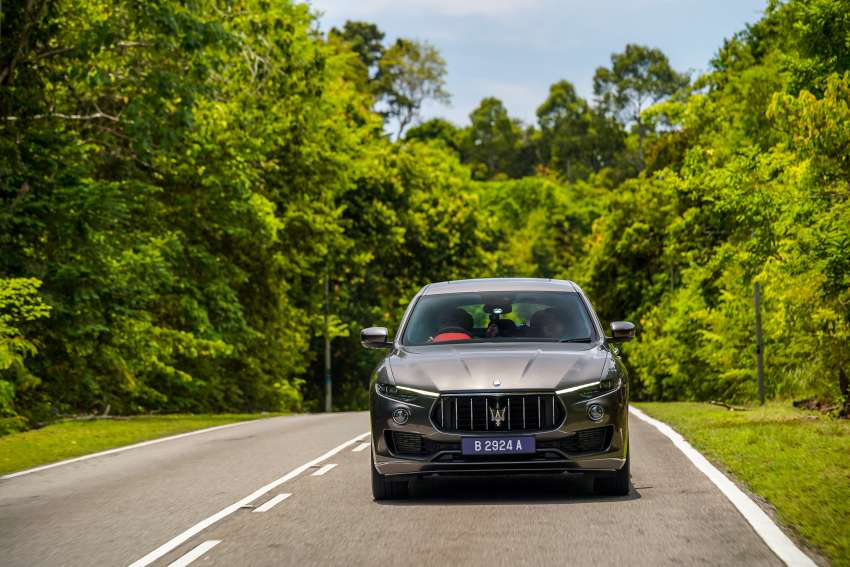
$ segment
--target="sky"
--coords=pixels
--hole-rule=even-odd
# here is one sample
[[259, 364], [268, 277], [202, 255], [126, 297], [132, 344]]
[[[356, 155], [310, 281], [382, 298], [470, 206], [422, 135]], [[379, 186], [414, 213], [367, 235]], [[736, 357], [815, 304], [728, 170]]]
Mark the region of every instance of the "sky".
[[611, 53], [621, 51], [628, 42], [661, 48], [677, 71], [704, 72], [723, 41], [759, 18], [767, 0], [308, 0], [315, 10], [321, 12], [320, 29], [325, 32], [334, 26], [341, 27], [347, 19], [373, 22], [386, 34], [385, 43], [389, 44], [399, 37], [429, 41], [437, 47], [447, 63], [447, 89], [452, 96], [450, 105], [427, 104], [422, 113], [424, 119], [441, 116], [461, 125], [467, 124], [469, 114], [485, 96], [494, 96], [502, 100], [511, 115], [529, 123], [536, 123], [535, 110], [545, 100], [550, 85], [562, 79], [572, 81], [581, 97], [592, 98], [592, 80], [596, 67], [609, 65]]

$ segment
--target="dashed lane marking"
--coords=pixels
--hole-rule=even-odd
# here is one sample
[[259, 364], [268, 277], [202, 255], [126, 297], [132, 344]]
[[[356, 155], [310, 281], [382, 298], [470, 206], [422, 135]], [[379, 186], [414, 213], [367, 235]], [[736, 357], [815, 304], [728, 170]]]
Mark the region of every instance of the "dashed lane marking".
[[311, 475], [313, 476], [322, 476], [337, 466], [336, 464], [326, 464], [317, 470]]
[[302, 473], [370, 435], [368, 431], [341, 444], [318, 457], [294, 469], [285, 475], [267, 484], [240, 500], [199, 522], [146, 555], [131, 564], [130, 567], [144, 567], [159, 559], [208, 527], [216, 523], [284, 483], [298, 476]]
[[222, 540], [209, 540], [202, 543], [194, 548], [186, 554], [170, 564], [169, 567], [183, 567], [191, 563], [200, 557], [205, 553], [220, 543]]
[[352, 449], [352, 452], [359, 452], [364, 450], [371, 446], [369, 442], [365, 442], [361, 444]]
[[265, 512], [269, 510], [275, 506], [279, 503], [291, 496], [291, 493], [284, 493], [276, 496], [271, 499], [253, 510], [253, 512]]

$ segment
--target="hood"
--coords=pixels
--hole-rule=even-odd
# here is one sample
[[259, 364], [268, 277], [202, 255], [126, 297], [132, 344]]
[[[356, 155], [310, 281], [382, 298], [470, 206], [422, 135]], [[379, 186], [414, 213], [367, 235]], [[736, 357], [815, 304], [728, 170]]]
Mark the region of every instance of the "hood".
[[599, 380], [609, 354], [607, 350], [598, 346], [575, 344], [529, 345], [477, 344], [473, 345], [435, 345], [401, 348], [389, 357], [389, 364], [396, 384], [437, 392], [476, 390], [488, 391], [507, 390], [556, 390]]

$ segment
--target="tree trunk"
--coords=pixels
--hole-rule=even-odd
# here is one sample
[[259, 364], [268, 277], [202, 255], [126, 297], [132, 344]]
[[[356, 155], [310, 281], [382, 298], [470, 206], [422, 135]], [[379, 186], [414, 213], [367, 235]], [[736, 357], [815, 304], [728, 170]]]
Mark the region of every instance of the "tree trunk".
[[645, 162], [644, 155], [644, 149], [645, 131], [643, 123], [638, 119], [637, 121], [639, 140], [639, 170], [643, 171]]

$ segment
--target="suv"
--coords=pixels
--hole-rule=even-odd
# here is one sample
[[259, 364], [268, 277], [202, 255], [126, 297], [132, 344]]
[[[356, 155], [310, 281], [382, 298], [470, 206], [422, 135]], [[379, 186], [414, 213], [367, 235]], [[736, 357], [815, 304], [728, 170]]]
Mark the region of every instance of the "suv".
[[390, 349], [375, 371], [371, 381], [370, 406], [372, 445], [371, 467], [373, 495], [376, 500], [406, 497], [410, 480], [429, 475], [579, 473], [593, 476], [596, 492], [621, 496], [629, 493], [628, 376], [613, 344], [633, 339], [636, 327], [629, 322], [613, 322], [608, 338], [583, 291], [571, 281], [540, 279], [475, 279], [428, 284], [410, 301], [395, 339], [388, 339], [387, 328], [373, 327], [361, 331], [361, 344], [368, 349]]

